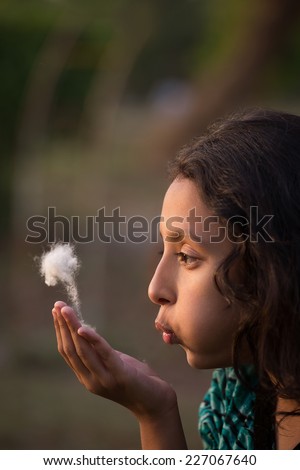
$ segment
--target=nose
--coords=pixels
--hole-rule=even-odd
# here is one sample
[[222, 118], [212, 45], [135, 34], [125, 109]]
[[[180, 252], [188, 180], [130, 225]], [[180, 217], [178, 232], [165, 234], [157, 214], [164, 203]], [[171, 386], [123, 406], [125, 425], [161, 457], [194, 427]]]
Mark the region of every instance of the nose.
[[152, 302], [159, 305], [163, 305], [175, 302], [176, 298], [175, 281], [174, 274], [168, 265], [168, 263], [163, 257], [158, 265], [151, 281], [148, 288], [148, 296]]

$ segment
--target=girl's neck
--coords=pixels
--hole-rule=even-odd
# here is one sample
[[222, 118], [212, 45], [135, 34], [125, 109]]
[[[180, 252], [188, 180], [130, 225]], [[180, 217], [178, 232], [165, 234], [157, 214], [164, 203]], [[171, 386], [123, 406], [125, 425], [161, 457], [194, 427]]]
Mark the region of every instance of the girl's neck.
[[[300, 441], [300, 415], [293, 415], [284, 417], [283, 413], [276, 415], [276, 424], [275, 428], [276, 432], [276, 448], [279, 450], [290, 450], [294, 448]], [[288, 412], [292, 412], [298, 409], [299, 411], [300, 405], [296, 401], [288, 399], [278, 398], [277, 402], [276, 411], [278, 413]]]

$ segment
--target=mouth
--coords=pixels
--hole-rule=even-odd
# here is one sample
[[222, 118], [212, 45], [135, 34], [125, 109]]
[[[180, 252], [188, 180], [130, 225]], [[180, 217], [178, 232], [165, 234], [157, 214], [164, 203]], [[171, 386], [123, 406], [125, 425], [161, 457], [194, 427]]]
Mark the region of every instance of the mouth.
[[180, 344], [180, 340], [179, 339], [172, 330], [166, 327], [159, 322], [157, 321], [155, 321], [155, 327], [158, 331], [162, 332], [162, 338], [165, 343], [170, 345], [179, 344]]

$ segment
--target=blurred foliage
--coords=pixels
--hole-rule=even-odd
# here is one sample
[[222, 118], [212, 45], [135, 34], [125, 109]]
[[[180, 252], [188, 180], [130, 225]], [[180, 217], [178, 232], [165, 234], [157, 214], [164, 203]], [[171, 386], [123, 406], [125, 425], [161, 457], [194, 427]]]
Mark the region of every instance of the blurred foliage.
[[[0, 362], [3, 367], [3, 377], [0, 440], [3, 448], [128, 448], [139, 445], [137, 424], [122, 410], [83, 391], [57, 355], [51, 321], [47, 315], [41, 313], [53, 300], [55, 294], [40, 283], [32, 257], [41, 250], [40, 246], [27, 246], [24, 241], [26, 216], [56, 204], [58, 213], [66, 207], [75, 208], [77, 214], [85, 214], [91, 208], [124, 204], [128, 213], [151, 213], [160, 205], [165, 176], [166, 141], [176, 140], [178, 129], [186, 124], [195, 103], [202, 114], [212, 109], [209, 119], [216, 113], [246, 104], [265, 105], [300, 112], [300, 17], [294, 10], [287, 14], [288, 7], [298, 3], [294, 0], [13, 0], [0, 0], [0, 62], [1, 66], [0, 113], [1, 168], [0, 175], [0, 220], [1, 252], [0, 281], [2, 308], [2, 331], [0, 337]], [[196, 412], [193, 403], [199, 401], [208, 381], [208, 373], [197, 372], [200, 380], [195, 389], [193, 370], [186, 371], [185, 359], [179, 351], [166, 352], [164, 346], [155, 344], [156, 333], [148, 332], [153, 322], [152, 311], [147, 303], [145, 291], [154, 268], [153, 247], [111, 246], [82, 247], [84, 269], [80, 284], [85, 305], [97, 327], [119, 348], [135, 355], [144, 354], [179, 389], [185, 427], [192, 432], [191, 445], [197, 448]], [[262, 36], [261, 43], [255, 42], [257, 31], [263, 31], [266, 21], [273, 43], [262, 58], [263, 63], [253, 61], [248, 69], [247, 60], [257, 57], [270, 38]], [[195, 112], [191, 129], [202, 130]], [[241, 79], [238, 72], [244, 68], [246, 72]]]
[[[102, 1], [58, 1], [44, 0], [38, 1], [2, 0], [0, 7], [0, 38], [1, 78], [0, 97], [1, 101], [0, 134], [2, 149], [1, 160], [6, 162], [1, 171], [2, 184], [8, 189], [11, 173], [11, 154], [14, 147], [20, 109], [39, 52], [50, 33], [57, 27], [61, 28], [66, 36], [79, 26], [81, 32], [59, 79], [52, 105], [51, 123], [49, 123], [49, 132], [69, 133], [76, 132], [80, 121], [80, 117], [93, 75], [101, 68], [101, 59], [109, 42], [119, 34], [120, 28], [130, 28], [141, 2], [136, 0]], [[189, 80], [197, 73], [219, 60], [225, 60], [244, 25], [244, 20], [250, 8], [256, 4], [248, 1], [230, 0], [226, 2], [219, 0], [151, 0], [142, 2], [145, 14], [154, 24], [151, 36], [137, 58], [128, 78], [124, 95], [140, 99], [144, 99], [157, 83], [169, 78]], [[272, 72], [268, 78], [267, 88], [277, 93], [284, 89], [293, 95], [299, 93], [298, 76], [300, 67], [299, 52], [300, 39], [299, 28], [292, 28], [290, 37], [279, 51], [275, 61], [270, 65]]]

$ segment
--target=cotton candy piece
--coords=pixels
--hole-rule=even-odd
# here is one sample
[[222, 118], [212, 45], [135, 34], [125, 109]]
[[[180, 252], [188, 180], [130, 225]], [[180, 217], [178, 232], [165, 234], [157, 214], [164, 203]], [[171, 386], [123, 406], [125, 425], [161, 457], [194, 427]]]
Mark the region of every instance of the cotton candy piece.
[[80, 304], [78, 292], [75, 280], [77, 274], [80, 267], [80, 263], [75, 253], [75, 248], [69, 244], [64, 244], [58, 243], [51, 247], [50, 251], [43, 253], [40, 259], [40, 273], [45, 279], [45, 283], [49, 286], [54, 286], [61, 282], [67, 291], [68, 296], [76, 311], [80, 321], [83, 322], [82, 316], [80, 312]]

